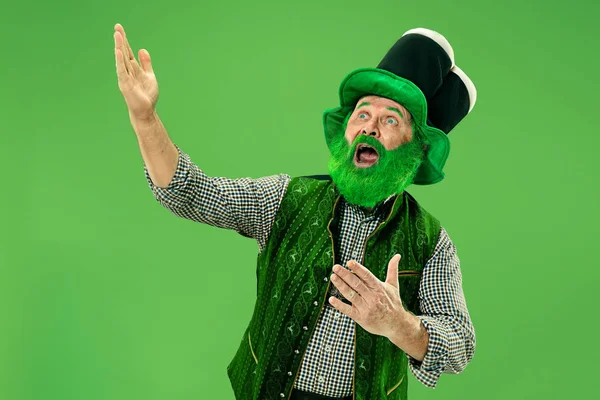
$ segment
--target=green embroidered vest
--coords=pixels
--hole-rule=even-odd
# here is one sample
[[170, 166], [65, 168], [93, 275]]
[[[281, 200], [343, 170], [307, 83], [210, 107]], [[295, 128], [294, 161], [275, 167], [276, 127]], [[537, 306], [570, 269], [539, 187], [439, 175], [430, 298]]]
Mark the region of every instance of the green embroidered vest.
[[[257, 258], [257, 299], [250, 323], [243, 335], [240, 346], [226, 370], [237, 400], [262, 400], [289, 399], [304, 354], [322, 308], [326, 305], [332, 267], [336, 263], [334, 237], [330, 226], [338, 221], [335, 210], [341, 196], [331, 180], [322, 180], [311, 177], [295, 177], [290, 182], [278, 211], [266, 246]], [[422, 208], [410, 194], [405, 192], [392, 199], [394, 203], [385, 219], [366, 240], [363, 264], [382, 281], [386, 279], [388, 262], [397, 252], [402, 255], [399, 267], [400, 294], [405, 308], [418, 316], [418, 290], [423, 267], [432, 254], [438, 239], [440, 222]], [[407, 355], [385, 337], [371, 334], [355, 323], [355, 364], [353, 382], [353, 392], [355, 400], [407, 399]]]

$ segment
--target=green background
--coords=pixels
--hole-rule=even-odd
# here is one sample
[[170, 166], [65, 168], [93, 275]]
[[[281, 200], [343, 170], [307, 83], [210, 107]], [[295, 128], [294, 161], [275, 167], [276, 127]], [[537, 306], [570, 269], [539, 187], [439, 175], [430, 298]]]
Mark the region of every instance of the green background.
[[102, 2], [61, 1], [48, 3], [39, 1], [7, 4], [0, 15], [2, 41], [0, 166], [2, 170], [0, 250], [0, 399], [16, 399], [234, 399], [225, 371], [249, 320], [254, 303], [256, 243], [235, 233], [177, 218], [156, 202], [144, 179], [142, 159], [115, 76], [113, 24], [122, 23], [135, 50], [149, 49], [161, 91], [157, 109], [171, 137], [208, 175], [253, 178], [284, 172], [293, 176], [326, 173], [328, 155], [321, 124], [322, 110], [337, 105], [337, 88], [344, 76], [355, 68], [376, 66], [390, 46], [408, 29], [425, 26], [443, 33], [454, 47], [457, 63], [475, 82], [480, 97], [472, 113], [450, 134], [452, 147], [444, 182], [428, 187], [412, 187], [408, 190], [440, 220], [457, 246], [461, 262], [464, 292], [477, 335], [476, 355], [462, 375], [443, 375], [436, 390], [426, 388], [410, 375], [410, 399], [553, 399], [593, 397], [598, 357], [597, 283], [600, 276], [596, 257], [598, 116], [598, 2], [590, 1], [364, 1], [250, 2], [239, 0], [207, 4], [186, 1]]

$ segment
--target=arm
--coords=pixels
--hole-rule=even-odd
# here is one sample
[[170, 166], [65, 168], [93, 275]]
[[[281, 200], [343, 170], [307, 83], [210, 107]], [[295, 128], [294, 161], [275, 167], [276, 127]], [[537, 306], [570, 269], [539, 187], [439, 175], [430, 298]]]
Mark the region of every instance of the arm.
[[422, 330], [426, 330], [427, 344], [427, 350], [422, 362], [408, 355], [410, 370], [417, 379], [426, 386], [435, 388], [441, 373], [457, 374], [463, 371], [473, 357], [476, 344], [475, 331], [470, 318], [466, 304], [462, 287], [462, 278], [458, 256], [454, 245], [443, 228], [441, 228], [440, 237], [432, 256], [425, 266], [419, 290], [419, 302], [422, 315], [415, 316], [422, 322]]
[[145, 173], [149, 184], [157, 199], [175, 214], [182, 217], [220, 227], [234, 229], [245, 236], [252, 237], [258, 241], [261, 251], [265, 244], [282, 197], [290, 178], [286, 174], [252, 180], [248, 178], [234, 180], [225, 178], [209, 178], [172, 142], [155, 109], [158, 98], [158, 85], [148, 51], [143, 49], [138, 52], [140, 63], [136, 60], [123, 28], [120, 24], [116, 24], [114, 36], [115, 42], [115, 58], [119, 88], [127, 105], [130, 120], [136, 134], [143, 159]]
[[169, 137], [165, 128], [162, 122], [154, 110], [149, 117], [145, 118], [134, 117], [130, 112], [130, 121], [136, 134], [141, 154], [145, 164], [145, 168], [149, 175], [158, 187], [167, 187], [173, 178], [178, 164], [178, 150]]
[[235, 230], [244, 236], [256, 239], [261, 252], [265, 245], [278, 209], [290, 179], [290, 175], [282, 174], [254, 179], [247, 178], [231, 179], [220, 177], [209, 177], [177, 146], [172, 143], [158, 115], [154, 112], [149, 119], [141, 119], [130, 116], [131, 123], [135, 131], [144, 163], [144, 172], [148, 183], [157, 201], [177, 216], [217, 227]]
[[177, 152], [176, 167], [172, 178], [167, 186], [163, 187], [154, 184], [149, 167], [145, 165], [144, 172], [149, 186], [158, 202], [174, 214], [180, 217], [222, 228], [233, 229], [244, 236], [256, 239], [258, 243], [260, 252], [264, 248], [281, 201], [291, 178], [286, 174], [273, 175], [256, 179], [244, 178], [234, 179], [207, 176], [178, 146], [173, 145]]

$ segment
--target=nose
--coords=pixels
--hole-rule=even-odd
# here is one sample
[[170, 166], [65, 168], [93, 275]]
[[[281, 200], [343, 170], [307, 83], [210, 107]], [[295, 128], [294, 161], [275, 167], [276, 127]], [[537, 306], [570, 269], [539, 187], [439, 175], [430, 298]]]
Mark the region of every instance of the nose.
[[367, 122], [362, 128], [361, 130], [361, 134], [372, 136], [379, 138], [380, 134], [379, 135], [379, 130], [377, 124], [377, 119], [373, 118]]
[[361, 134], [367, 135], [369, 136], [373, 136], [377, 138], [379, 138], [379, 132], [377, 128], [373, 127], [366, 127], [361, 130]]

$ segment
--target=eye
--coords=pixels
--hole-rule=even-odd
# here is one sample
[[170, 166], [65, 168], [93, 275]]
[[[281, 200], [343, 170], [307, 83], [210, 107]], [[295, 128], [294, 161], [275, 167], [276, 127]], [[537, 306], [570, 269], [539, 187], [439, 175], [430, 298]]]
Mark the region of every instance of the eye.
[[394, 125], [398, 124], [398, 122], [395, 118], [391, 117], [388, 117], [386, 120], [386, 124], [393, 125]]
[[366, 114], [368, 113], [363, 112], [359, 113], [357, 117], [360, 119], [367, 119], [368, 115]]

